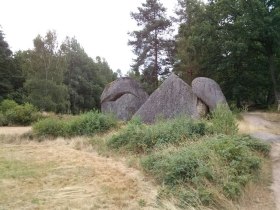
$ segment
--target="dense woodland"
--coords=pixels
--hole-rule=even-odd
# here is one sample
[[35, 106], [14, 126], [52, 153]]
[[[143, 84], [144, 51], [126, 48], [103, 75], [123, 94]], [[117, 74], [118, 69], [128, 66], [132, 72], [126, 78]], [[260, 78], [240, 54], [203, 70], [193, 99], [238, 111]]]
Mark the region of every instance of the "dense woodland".
[[[137, 78], [146, 90], [150, 93], [159, 86], [161, 81], [173, 71], [190, 84], [193, 78], [200, 76], [210, 77], [219, 83], [228, 101], [240, 107], [244, 103], [266, 107], [280, 100], [280, 0], [210, 0], [206, 3], [198, 0], [178, 0], [178, 6], [176, 10], [176, 17], [167, 17], [166, 8], [157, 0], [147, 0], [130, 14], [139, 28], [129, 33], [131, 37], [128, 42], [136, 56], [127, 75]], [[15, 52], [11, 52], [5, 38], [4, 31], [0, 30], [0, 100], [7, 99], [12, 99], [19, 103], [29, 102], [43, 111], [51, 111], [59, 113], [80, 113], [100, 106], [99, 98], [105, 85], [117, 78], [117, 74], [112, 71], [105, 59], [98, 57], [93, 59], [87, 55], [83, 48], [76, 39], [67, 37], [62, 43], [58, 43], [55, 31], [48, 31], [45, 36], [39, 35], [33, 40], [34, 44], [33, 49]], [[174, 29], [178, 32], [174, 36]]]
[[99, 104], [100, 96], [106, 84], [116, 79], [116, 75], [110, 68], [106, 61], [98, 56], [95, 60], [89, 57], [76, 39], [67, 37], [63, 43], [58, 44], [55, 31], [50, 31], [43, 37], [39, 35], [34, 39], [34, 46], [33, 50], [19, 51], [13, 54], [9, 49], [8, 44], [5, 42], [3, 32], [1, 32], [0, 67], [1, 76], [0, 87], [0, 93], [1, 99], [9, 98], [14, 100], [19, 103], [29, 102], [43, 111], [52, 111], [58, 113], [80, 113], [95, 108], [99, 108]]

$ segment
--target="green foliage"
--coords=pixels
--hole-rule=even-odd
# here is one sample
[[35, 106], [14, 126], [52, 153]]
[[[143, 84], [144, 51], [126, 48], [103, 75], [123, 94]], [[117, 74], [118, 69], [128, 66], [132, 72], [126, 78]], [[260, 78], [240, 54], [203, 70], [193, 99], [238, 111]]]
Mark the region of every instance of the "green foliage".
[[81, 115], [73, 117], [69, 119], [47, 118], [38, 122], [33, 125], [33, 130], [36, 136], [45, 136], [43, 137], [49, 136], [56, 137], [60, 136], [65, 137], [69, 137], [83, 135], [95, 135], [93, 134], [104, 132], [117, 125], [117, 121], [113, 116], [100, 113], [96, 111], [92, 111]]
[[262, 158], [268, 155], [270, 149], [269, 145], [247, 136], [214, 136], [193, 143], [189, 145], [172, 150], [161, 150], [149, 155], [142, 160], [142, 165], [144, 169], [155, 177], [158, 181], [166, 186], [168, 193], [175, 196], [181, 201], [179, 205], [196, 205], [200, 204], [207, 205], [219, 205], [219, 197], [223, 196], [231, 199], [235, 199], [239, 197], [244, 187], [252, 178], [257, 176], [261, 166]]
[[139, 7], [137, 12], [132, 12], [131, 16], [137, 23], [139, 30], [131, 32], [130, 35], [133, 38], [127, 43], [133, 47], [133, 53], [137, 56], [131, 69], [136, 72], [136, 76], [140, 75], [140, 70], [142, 70], [142, 77], [141, 81], [149, 94], [158, 87], [158, 75], [165, 75], [169, 73], [172, 64], [171, 59], [170, 53], [174, 47], [173, 43], [168, 35], [170, 34], [171, 21], [166, 17], [166, 8], [157, 0], [147, 0]]
[[5, 100], [3, 100], [0, 104], [0, 112], [5, 113], [9, 110], [12, 109], [13, 109], [19, 105], [15, 102], [15, 101], [7, 99]]
[[0, 103], [0, 124], [1, 126], [12, 125], [29, 125], [34, 122], [40, 119], [41, 115], [34, 106], [28, 103], [26, 103], [22, 105], [18, 105], [15, 101], [6, 99]]
[[21, 70], [18, 66], [16, 60], [13, 56], [8, 44], [5, 40], [4, 34], [0, 28], [0, 101], [9, 97], [9, 94], [16, 91], [18, 89], [22, 87], [23, 80], [23, 76]]
[[67, 112], [68, 106], [69, 106], [68, 97], [67, 87], [63, 83], [63, 74], [66, 70], [66, 66], [65, 59], [63, 59], [62, 53], [58, 47], [56, 32], [52, 31], [48, 31], [44, 38], [39, 35], [33, 41], [34, 45], [34, 49], [28, 51], [24, 55], [24, 59], [22, 62], [22, 66], [26, 76], [26, 81], [24, 84], [24, 88], [27, 92], [27, 96], [26, 100], [36, 106], [41, 110], [45, 111], [62, 112]]
[[68, 135], [72, 136], [85, 135], [95, 135], [93, 134], [104, 132], [117, 125], [117, 121], [116, 120], [112, 115], [108, 115], [100, 113], [96, 111], [91, 111], [74, 118], [69, 122], [69, 131]]
[[31, 104], [27, 103], [23, 104], [25, 105], [19, 105], [12, 109], [9, 109], [6, 113], [7, 119], [11, 124], [16, 125], [29, 125], [34, 122], [38, 120], [41, 116], [38, 112], [36, 108]]
[[243, 101], [250, 102], [257, 104], [265, 104], [271, 102], [271, 98], [276, 98], [276, 91], [280, 96], [279, 77], [280, 73], [279, 68], [279, 63], [280, 53], [279, 48], [280, 44], [279, 11], [279, 0], [273, 0], [269, 1], [255, 0], [246, 1], [240, 0], [224, 0], [210, 1], [207, 3], [197, 0], [179, 0], [180, 9], [177, 12], [179, 16], [180, 24], [178, 36], [176, 38], [177, 45], [176, 56], [176, 64], [174, 70], [180, 74], [186, 81], [191, 82], [194, 77], [199, 76], [206, 76], [214, 79], [220, 84], [227, 99], [232, 100], [240, 107]]
[[87, 111], [93, 108], [99, 108], [99, 103], [101, 94], [105, 86], [116, 78], [109, 66], [105, 60], [97, 57], [95, 61], [86, 54], [86, 53], [75, 38], [66, 38], [66, 39], [61, 46], [62, 51], [66, 60], [67, 69], [64, 73], [64, 83], [68, 88], [69, 97], [70, 103], [70, 107], [71, 113], [76, 114], [82, 111]]
[[135, 119], [130, 122], [127, 127], [118, 134], [112, 137], [108, 142], [108, 146], [112, 148], [118, 149], [123, 147], [127, 150], [139, 153], [152, 151], [151, 150], [156, 147], [160, 147], [169, 144], [173, 144], [180, 143], [182, 140], [187, 139], [193, 140], [197, 138], [196, 137], [204, 135], [207, 131], [206, 126], [203, 122], [197, 122], [192, 120], [185, 117], [180, 117], [182, 118], [178, 118], [166, 121], [160, 121], [153, 125], [148, 126], [140, 122], [139, 119]]
[[232, 135], [237, 133], [238, 129], [237, 122], [233, 113], [230, 111], [228, 106], [223, 104], [218, 104], [218, 105], [212, 113], [212, 119], [211, 117], [212, 127], [212, 131], [217, 134], [223, 134]]
[[66, 136], [68, 135], [67, 130], [68, 132], [68, 125], [66, 121], [64, 121], [54, 118], [46, 118], [48, 119], [44, 119], [34, 124], [32, 128], [35, 135], [46, 137], [47, 136], [57, 137], [60, 136]]
[[9, 123], [7, 118], [6, 115], [0, 112], [0, 126], [7, 126]]

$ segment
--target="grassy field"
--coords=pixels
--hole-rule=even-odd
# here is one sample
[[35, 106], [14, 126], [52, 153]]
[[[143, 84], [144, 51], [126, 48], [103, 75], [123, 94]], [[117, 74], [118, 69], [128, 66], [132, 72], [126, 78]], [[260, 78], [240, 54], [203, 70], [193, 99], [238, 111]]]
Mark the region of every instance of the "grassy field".
[[[88, 140], [84, 137], [70, 140], [59, 139], [50, 141], [47, 140], [41, 143], [16, 140], [15, 143], [6, 144], [1, 142], [0, 147], [0, 209], [154, 209], [158, 205], [156, 197], [157, 188], [142, 175], [140, 171], [127, 167], [123, 161], [99, 156], [87, 144]], [[3, 136], [0, 138], [12, 138]]]
[[[127, 126], [123, 125], [105, 133], [87, 137], [76, 137], [71, 139], [59, 138], [52, 139], [45, 138], [44, 141], [28, 140], [19, 136], [23, 133], [29, 132], [31, 128], [0, 128], [0, 209], [180, 209], [174, 193], [168, 194], [166, 186], [150, 172], [143, 168], [143, 161], [147, 158], [156, 158], [153, 162], [159, 164], [159, 171], [164, 164], [157, 157], [161, 156], [170, 161], [180, 161], [182, 151], [188, 151], [187, 147], [194, 148], [201, 143], [205, 144], [203, 140], [196, 141], [198, 136], [205, 132], [203, 127], [200, 123], [189, 126], [187, 132], [178, 127], [176, 132], [168, 132], [168, 127], [172, 126], [172, 122], [167, 125], [160, 125], [150, 128], [139, 127], [139, 133], [134, 133], [135, 130], [128, 130], [128, 134], [133, 136], [142, 135], [142, 142], [132, 141], [130, 136], [126, 136]], [[222, 195], [214, 199], [223, 203], [223, 209], [236, 210], [269, 210], [276, 209], [272, 191], [270, 187], [272, 180], [272, 168], [270, 159], [263, 159], [258, 175], [247, 183], [239, 199], [228, 199]], [[175, 142], [171, 144], [165, 143], [173, 138], [178, 138], [177, 132], [183, 132], [185, 136], [192, 135], [190, 142]], [[111, 148], [110, 141], [115, 138], [125, 149], [116, 150]], [[213, 206], [197, 205], [193, 207], [188, 205], [188, 209], [220, 209]], [[249, 126], [248, 121], [242, 121], [244, 127]], [[153, 139], [152, 145], [145, 139]], [[150, 150], [144, 145], [148, 143], [152, 150]], [[175, 154], [171, 156], [163, 156], [170, 153]]]

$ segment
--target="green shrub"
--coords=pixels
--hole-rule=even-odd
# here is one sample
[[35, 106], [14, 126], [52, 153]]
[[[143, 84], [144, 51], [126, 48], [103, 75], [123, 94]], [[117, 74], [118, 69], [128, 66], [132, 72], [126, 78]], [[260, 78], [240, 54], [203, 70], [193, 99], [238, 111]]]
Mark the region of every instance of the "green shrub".
[[246, 136], [216, 136], [208, 137], [202, 140], [196, 141], [189, 145], [172, 150], [160, 150], [143, 158], [141, 164], [146, 172], [153, 175], [160, 183], [167, 187], [167, 191], [180, 200], [180, 205], [186, 204], [190, 205], [219, 205], [220, 201], [218, 200], [221, 195], [230, 199], [235, 199], [239, 197], [244, 187], [252, 178], [257, 176], [261, 166], [262, 156], [267, 156], [270, 147], [266, 144]]
[[4, 114], [0, 112], [0, 126], [7, 126], [8, 125], [8, 121], [6, 115], [4, 115]]
[[13, 109], [19, 105], [15, 102], [15, 101], [7, 99], [5, 100], [3, 100], [0, 104], [0, 113], [1, 111], [4, 115], [8, 110]]
[[218, 104], [217, 108], [212, 112], [212, 116], [211, 120], [212, 124], [212, 131], [217, 134], [220, 134], [233, 135], [237, 133], [238, 129], [237, 123], [234, 115], [229, 109], [227, 105], [222, 104]]
[[100, 113], [96, 111], [91, 111], [76, 117], [72, 119], [69, 123], [69, 135], [71, 136], [86, 135], [91, 135], [109, 130], [111, 128], [116, 126], [117, 124], [117, 120], [111, 115], [107, 115]]
[[32, 128], [35, 135], [42, 136], [50, 136], [54, 137], [63, 136], [67, 136], [68, 128], [68, 124], [64, 121], [53, 118], [46, 118], [48, 119], [44, 119], [34, 124]]
[[93, 135], [97, 133], [104, 132], [117, 125], [117, 121], [114, 117], [110, 115], [106, 115], [95, 111], [92, 111], [87, 113], [77, 116], [69, 118], [61, 118], [63, 119], [55, 118], [51, 118], [40, 121], [33, 126], [34, 133], [39, 136], [48, 136], [59, 137], [57, 136], [68, 137], [82, 135]]
[[18, 125], [29, 125], [33, 122], [37, 121], [41, 116], [38, 112], [36, 108], [32, 105], [28, 103], [27, 103], [23, 105], [18, 105], [11, 109], [7, 110], [6, 115], [9, 124]]
[[5, 100], [1, 102], [0, 107], [0, 124], [1, 126], [12, 125], [29, 125], [34, 122], [41, 118], [41, 115], [37, 110], [32, 104], [26, 103], [22, 105], [18, 105], [15, 101], [11, 100]]
[[187, 139], [194, 140], [198, 136], [204, 135], [207, 131], [205, 124], [202, 122], [197, 122], [188, 118], [184, 117], [158, 122], [156, 124], [148, 126], [142, 123], [138, 120], [133, 120], [129, 123], [127, 127], [118, 134], [113, 136], [108, 142], [108, 146], [112, 148], [118, 149], [122, 147], [127, 150], [132, 151], [138, 153], [147, 152], [151, 151], [154, 147], [160, 147], [169, 144], [177, 144]]

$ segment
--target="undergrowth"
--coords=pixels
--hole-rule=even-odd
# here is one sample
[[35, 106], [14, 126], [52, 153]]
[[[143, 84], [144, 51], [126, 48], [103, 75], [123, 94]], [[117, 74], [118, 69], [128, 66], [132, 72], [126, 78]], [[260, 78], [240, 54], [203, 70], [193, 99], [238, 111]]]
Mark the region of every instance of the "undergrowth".
[[175, 119], [160, 121], [152, 125], [148, 125], [141, 123], [139, 119], [135, 119], [128, 123], [128, 125], [117, 133], [107, 139], [107, 147], [117, 151], [126, 152], [139, 155], [140, 165], [145, 172], [153, 177], [163, 187], [159, 196], [167, 199], [172, 197], [177, 201], [177, 205], [184, 209], [191, 207], [198, 208], [202, 206], [206, 206], [215, 209], [228, 209], [227, 204], [238, 200], [244, 191], [245, 186], [249, 183], [258, 180], [259, 173], [263, 162], [267, 157], [270, 150], [270, 146], [248, 136], [242, 136], [237, 134], [237, 125], [235, 117], [227, 107], [220, 105], [212, 114], [208, 120], [194, 120], [183, 117]]
[[41, 136], [46, 137], [46, 136], [57, 137], [59, 136], [64, 137], [69, 137], [85, 135], [89, 136], [98, 133], [104, 132], [117, 125], [117, 120], [112, 115], [108, 115], [100, 113], [96, 111], [91, 111], [84, 114], [67, 119], [66, 117], [61, 119], [52, 117], [53, 118], [48, 118], [40, 121], [34, 124], [32, 128], [35, 135], [41, 137]]
[[0, 126], [24, 125], [25, 126], [37, 121], [42, 117], [41, 115], [35, 107], [31, 104], [27, 103], [20, 105], [15, 102], [15, 101], [6, 99], [8, 100], [3, 100], [0, 104]]
[[192, 144], [178, 148], [174, 150], [160, 150], [143, 158], [141, 162], [142, 166], [146, 172], [152, 175], [160, 183], [166, 186], [165, 195], [170, 195], [175, 196], [178, 200], [178, 205], [183, 207], [186, 205], [193, 205], [191, 206], [203, 205], [212, 206], [218, 208], [222, 208], [220, 199], [228, 199], [235, 200], [240, 196], [246, 184], [250, 181], [257, 178], [263, 158], [267, 156], [269, 152], [269, 146], [247, 136], [228, 136], [223, 135], [204, 138]]
[[153, 125], [146, 125], [141, 123], [139, 119], [135, 119], [130, 122], [127, 127], [111, 138], [108, 142], [108, 147], [116, 149], [122, 149], [133, 152], [138, 153], [146, 153], [151, 151], [156, 148], [159, 148], [168, 144], [177, 144], [181, 143], [183, 139], [189, 139], [195, 141], [199, 137], [205, 135], [208, 131], [205, 123], [182, 117], [166, 121], [160, 121]]

